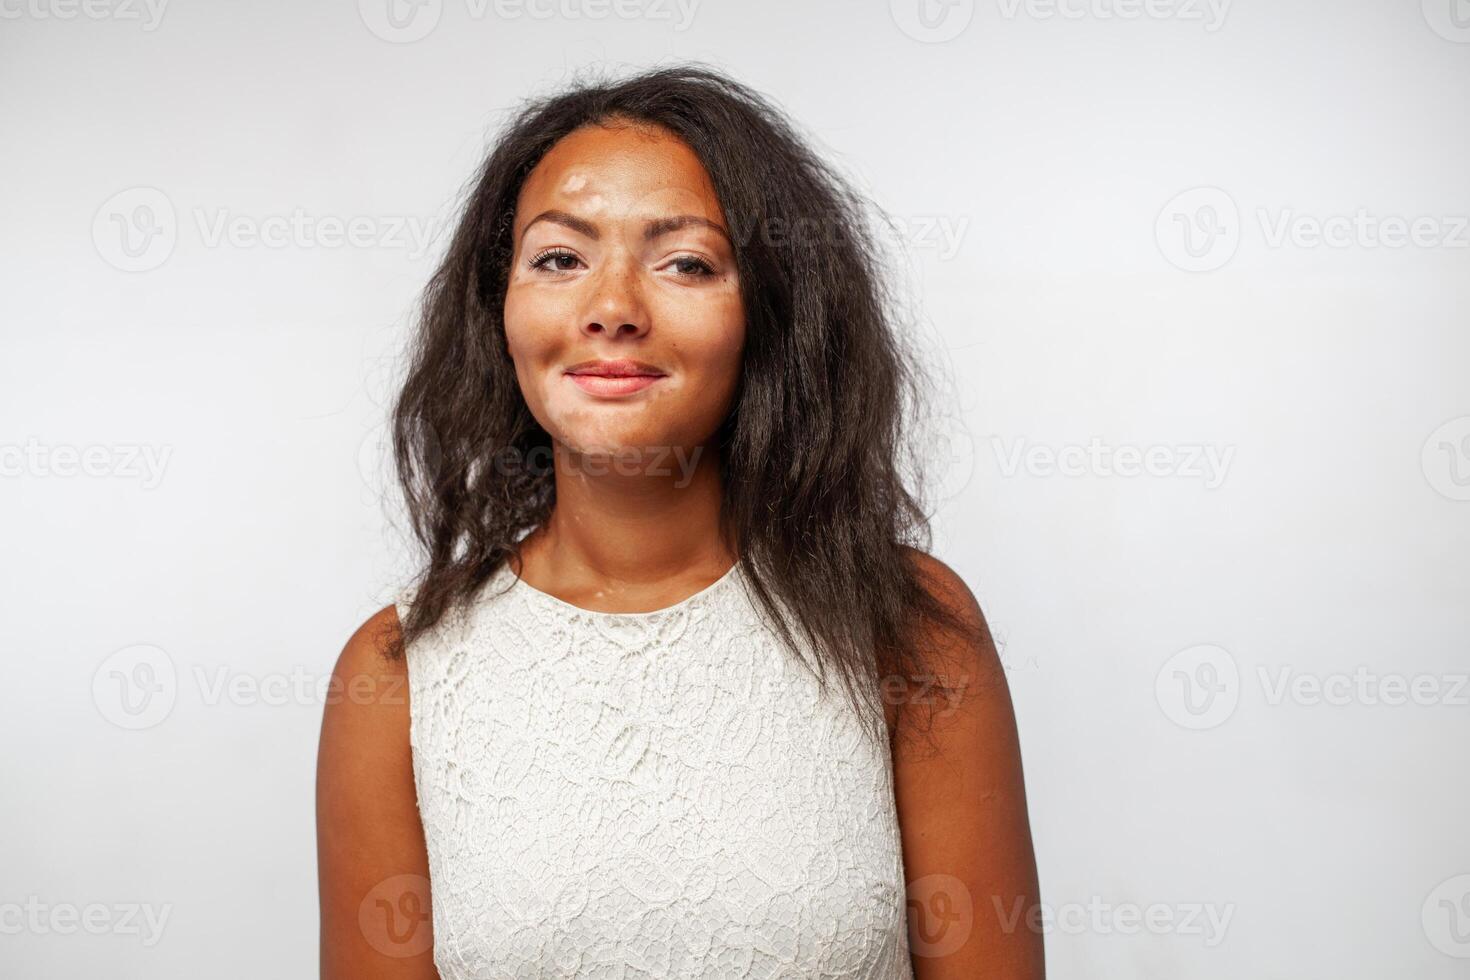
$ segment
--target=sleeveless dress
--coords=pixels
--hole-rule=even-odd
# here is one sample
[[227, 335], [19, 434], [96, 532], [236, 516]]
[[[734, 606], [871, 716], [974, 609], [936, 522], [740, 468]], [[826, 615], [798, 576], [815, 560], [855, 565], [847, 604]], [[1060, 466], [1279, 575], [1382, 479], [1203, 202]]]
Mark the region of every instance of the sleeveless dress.
[[[902, 859], [889, 748], [867, 736], [835, 680], [821, 693], [815, 676], [779, 639], [746, 592], [744, 564], [738, 561], [718, 582], [678, 603], [649, 613], [606, 613], [581, 609], [521, 582], [504, 562], [467, 607], [451, 613], [407, 649], [414, 776], [429, 861], [434, 961], [443, 980], [478, 978], [822, 978], [828, 980], [912, 980]], [[395, 600], [405, 617], [415, 591], [409, 586]]]

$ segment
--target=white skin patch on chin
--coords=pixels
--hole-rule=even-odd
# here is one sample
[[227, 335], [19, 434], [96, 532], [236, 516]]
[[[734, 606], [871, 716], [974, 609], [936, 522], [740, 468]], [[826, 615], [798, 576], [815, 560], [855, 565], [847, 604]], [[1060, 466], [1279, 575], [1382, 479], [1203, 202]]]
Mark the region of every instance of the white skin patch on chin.
[[630, 434], [628, 420], [615, 418], [618, 410], [606, 411], [583, 406], [571, 407], [553, 402], [547, 405], [553, 426], [552, 432], [561, 434], [563, 443], [575, 451], [589, 452], [627, 446]]
[[[645, 448], [678, 438], [683, 433], [663, 432], [661, 436], [655, 434], [661, 427], [656, 424], [657, 413], [649, 402], [616, 404], [611, 402], [596, 405], [578, 404], [567, 396], [567, 392], [550, 392], [544, 404], [552, 433], [569, 448], [584, 452], [627, 451], [634, 448]], [[665, 398], [668, 394], [660, 393], [653, 398]]]

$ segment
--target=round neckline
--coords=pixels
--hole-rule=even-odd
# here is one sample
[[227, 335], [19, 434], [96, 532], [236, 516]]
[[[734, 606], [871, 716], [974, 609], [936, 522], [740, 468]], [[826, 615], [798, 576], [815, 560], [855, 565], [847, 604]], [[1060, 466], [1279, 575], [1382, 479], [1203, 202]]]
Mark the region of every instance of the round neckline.
[[727, 583], [735, 578], [742, 564], [742, 559], [738, 560], [719, 578], [704, 588], [668, 606], [644, 612], [614, 612], [590, 609], [568, 602], [529, 584], [511, 569], [508, 563], [501, 566], [503, 571], [512, 578], [512, 588], [519, 588], [532, 597], [569, 611], [604, 619], [643, 619], [661, 616], [679, 611], [714, 593]]

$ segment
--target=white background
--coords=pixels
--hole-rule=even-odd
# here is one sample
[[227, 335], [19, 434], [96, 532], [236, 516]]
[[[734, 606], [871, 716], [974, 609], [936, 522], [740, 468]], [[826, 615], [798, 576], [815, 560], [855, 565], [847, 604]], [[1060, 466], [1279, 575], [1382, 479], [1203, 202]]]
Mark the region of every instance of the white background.
[[[384, 0], [128, 3], [0, 0], [0, 496], [0, 581], [7, 651], [0, 693], [0, 974], [19, 977], [302, 977], [315, 975], [317, 931], [313, 787], [322, 680], [348, 636], [410, 570], [379, 440], [411, 314], [466, 181], [507, 109], [599, 63], [615, 70], [699, 58], [771, 95], [905, 230], [908, 283], [955, 384], [934, 550], [973, 587], [1003, 648], [1020, 722], [1054, 978], [1463, 978], [1470, 963], [1470, 804], [1464, 752], [1470, 732], [1470, 450], [1469, 5], [1461, 0], [1255, 0], [1211, 7], [1202, 0], [928, 3], [626, 0], [623, 17], [587, 7], [427, 0], [392, 27]], [[307, 230], [268, 245], [217, 227], [272, 230], [298, 213]], [[1152, 472], [1121, 473], [1113, 453], [1154, 450]], [[333, 245], [331, 223], [358, 218], [365, 241]], [[158, 935], [128, 906], [168, 915]], [[95, 903], [96, 935], [68, 923]]]

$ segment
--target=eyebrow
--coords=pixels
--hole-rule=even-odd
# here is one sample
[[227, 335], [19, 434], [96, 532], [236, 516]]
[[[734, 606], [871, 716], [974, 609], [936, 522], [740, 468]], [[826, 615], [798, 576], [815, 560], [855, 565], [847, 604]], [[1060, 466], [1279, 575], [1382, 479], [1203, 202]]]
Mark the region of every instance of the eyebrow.
[[[728, 233], [721, 225], [704, 217], [690, 214], [652, 219], [644, 224], [643, 241], [649, 241], [691, 225], [702, 225], [717, 231], [729, 241]], [[560, 224], [594, 240], [599, 240], [601, 236], [596, 225], [566, 211], [553, 209], [541, 212], [528, 223], [522, 233], [522, 238], [537, 222], [546, 221]]]

